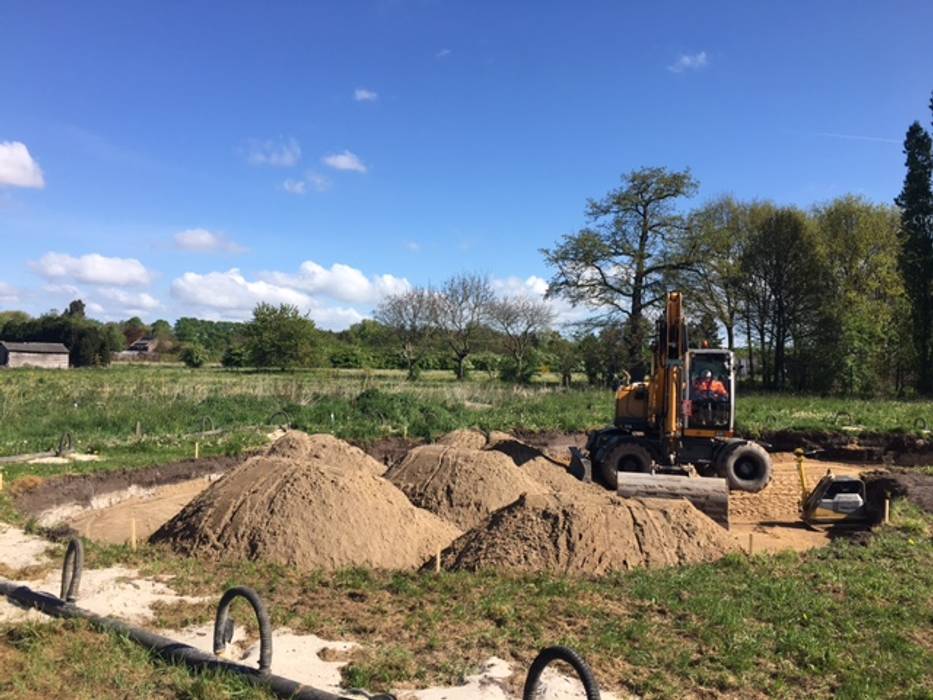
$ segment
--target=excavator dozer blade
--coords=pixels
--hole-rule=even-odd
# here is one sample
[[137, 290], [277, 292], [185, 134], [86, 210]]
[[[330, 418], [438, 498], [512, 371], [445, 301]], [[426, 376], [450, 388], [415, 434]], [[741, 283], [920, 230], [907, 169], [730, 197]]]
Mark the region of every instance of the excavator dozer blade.
[[619, 471], [618, 476], [618, 495], [627, 498], [648, 498], [685, 499], [692, 503], [697, 509], [725, 528], [729, 529], [729, 491], [726, 479], [673, 475], [651, 474]]

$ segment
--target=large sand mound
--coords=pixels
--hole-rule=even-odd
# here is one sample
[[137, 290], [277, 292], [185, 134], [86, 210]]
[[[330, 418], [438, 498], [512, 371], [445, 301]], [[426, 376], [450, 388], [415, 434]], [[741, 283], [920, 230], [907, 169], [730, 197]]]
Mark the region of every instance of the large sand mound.
[[738, 548], [735, 539], [686, 501], [624, 499], [614, 496], [586, 498], [578, 494], [571, 497], [556, 495], [528, 495], [493, 513], [483, 526], [466, 533], [443, 552], [442, 561], [445, 568], [473, 570], [488, 569], [600, 575], [640, 567], [656, 567], [710, 561]]
[[353, 466], [346, 458], [355, 454], [350, 446], [317, 436], [306, 439], [294, 436], [292, 442], [306, 445], [304, 456], [290, 457], [263, 455], [250, 459], [200, 495], [150, 537], [152, 542], [167, 542], [179, 553], [218, 559], [261, 559], [307, 570], [362, 566], [384, 569], [411, 569], [419, 566], [462, 533], [455, 526], [411, 504], [402, 492], [364, 464]]
[[504, 453], [434, 444], [413, 449], [400, 464], [390, 469], [386, 477], [402, 490], [416, 506], [430, 511], [466, 530], [481, 524], [490, 513], [514, 501], [523, 494], [544, 494], [549, 490], [524, 472]]
[[266, 451], [266, 456], [301, 460], [318, 459], [335, 467], [352, 468], [361, 468], [381, 476], [386, 470], [385, 466], [362, 450], [328, 434], [317, 434], [309, 435], [300, 431], [291, 430], [272, 444]]

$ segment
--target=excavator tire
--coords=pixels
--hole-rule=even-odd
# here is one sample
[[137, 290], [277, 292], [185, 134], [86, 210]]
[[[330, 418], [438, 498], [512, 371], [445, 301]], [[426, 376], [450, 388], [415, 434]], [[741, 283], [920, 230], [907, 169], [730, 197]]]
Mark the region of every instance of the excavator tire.
[[611, 449], [605, 459], [601, 460], [598, 466], [599, 477], [603, 484], [612, 491], [617, 491], [619, 487], [618, 472], [650, 473], [653, 460], [648, 450], [634, 442], [622, 442]]
[[726, 480], [719, 478], [696, 477], [655, 474], [642, 474], [619, 472], [618, 477], [618, 495], [627, 498], [646, 498], [685, 499], [689, 501], [699, 510], [723, 527], [729, 530], [729, 489]]
[[721, 473], [728, 482], [730, 489], [755, 493], [761, 491], [770, 483], [772, 476], [772, 463], [769, 455], [764, 448], [754, 442], [748, 442], [731, 449], [724, 456], [721, 469]]

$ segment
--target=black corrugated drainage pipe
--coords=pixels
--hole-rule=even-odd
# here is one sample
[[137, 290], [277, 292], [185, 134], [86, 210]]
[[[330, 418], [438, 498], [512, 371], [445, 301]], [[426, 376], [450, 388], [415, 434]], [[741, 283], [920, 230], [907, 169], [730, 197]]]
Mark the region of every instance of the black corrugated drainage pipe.
[[[80, 582], [83, 551], [80, 540], [74, 538], [69, 545], [63, 569], [62, 594], [69, 602], [48, 593], [38, 592], [16, 583], [0, 579], [0, 593], [21, 607], [35, 609], [56, 618], [76, 618], [86, 620], [98, 629], [123, 635], [165, 660], [175, 663], [182, 663], [192, 668], [219, 670], [236, 674], [252, 685], [266, 687], [279, 697], [297, 700], [354, 700], [304, 685], [269, 672], [272, 650], [268, 616], [257, 595], [250, 589], [239, 587], [227, 591], [221, 601], [215, 626], [214, 648], [221, 650], [232, 635], [232, 625], [227, 614], [230, 604], [235, 597], [244, 596], [254, 608], [260, 621], [261, 637], [260, 668], [253, 668], [221, 659], [190, 646], [113, 618], [101, 616], [75, 605]], [[370, 700], [396, 700], [392, 695], [373, 695]]]

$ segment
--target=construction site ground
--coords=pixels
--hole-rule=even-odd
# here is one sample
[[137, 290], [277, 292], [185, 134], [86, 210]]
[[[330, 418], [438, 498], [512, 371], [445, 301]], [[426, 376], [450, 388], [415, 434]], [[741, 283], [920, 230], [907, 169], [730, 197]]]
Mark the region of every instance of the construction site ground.
[[[82, 605], [158, 628], [185, 642], [208, 649], [210, 620], [220, 581], [246, 583], [270, 594], [277, 630], [275, 671], [324, 688], [352, 685], [394, 690], [416, 700], [514, 698], [534, 648], [569, 639], [590, 659], [614, 697], [768, 697], [766, 676], [795, 684], [791, 697], [826, 697], [848, 687], [843, 668], [834, 665], [823, 678], [746, 666], [762, 649], [733, 649], [718, 662], [700, 661], [703, 645], [719, 643], [712, 637], [736, 633], [742, 615], [755, 615], [754, 600], [743, 601], [724, 618], [714, 609], [716, 596], [728, 598], [756, 581], [786, 577], [790, 594], [801, 598], [794, 611], [822, 590], [820, 558], [802, 560], [773, 554], [811, 550], [829, 545], [830, 535], [803, 527], [798, 518], [800, 483], [792, 453], [774, 453], [774, 479], [761, 494], [732, 494], [729, 543], [716, 539], [716, 552], [687, 566], [620, 576], [566, 578], [546, 574], [482, 571], [395, 573], [356, 567], [309, 573], [288, 565], [184, 556], [146, 542], [164, 524], [185, 515], [184, 508], [244, 462], [239, 458], [213, 458], [135, 470], [14, 482], [15, 503], [48, 537], [73, 531], [90, 541]], [[569, 500], [585, 500], [601, 486], [562, 482], [568, 446], [581, 444], [581, 433], [519, 436], [540, 455], [527, 463], [528, 472], [546, 486], [526, 517], [549, 517], [549, 492], [564, 484]], [[0, 525], [0, 571], [44, 590], [57, 591], [54, 557], [62, 548], [20, 530]], [[928, 518], [908, 509], [900, 510], [906, 529], [893, 528], [865, 550], [899, 547], [905, 531], [926, 545], [913, 553], [923, 564], [933, 564]], [[362, 479], [383, 482], [378, 464], [399, 468], [414, 443], [395, 439], [368, 446], [372, 466]], [[880, 464], [807, 460], [804, 465], [811, 485], [828, 469], [840, 475], [878, 469]], [[421, 459], [469, 459], [468, 434]], [[918, 503], [933, 496], [933, 478], [919, 471], [905, 476]], [[921, 633], [908, 657], [910, 667], [933, 658], [933, 640]], [[256, 655], [254, 632], [249, 625], [232, 653], [249, 661]], [[562, 675], [550, 676], [550, 699], [578, 697]], [[0, 608], [0, 624], [40, 619], [38, 615]], [[460, 511], [473, 520], [454, 522], [463, 530], [486, 518], [480, 512]], [[913, 683], [921, 688], [933, 678], [915, 668]], [[933, 617], [928, 597], [915, 612]], [[700, 632], [708, 623], [722, 626], [718, 632]], [[852, 568], [845, 556], [832, 567]], [[763, 591], [750, 596], [768, 606]], [[733, 582], [730, 567], [745, 571]], [[707, 564], [730, 552], [724, 564]], [[503, 446], [500, 453], [514, 458], [514, 450]], [[679, 642], [680, 653], [666, 646]]]

